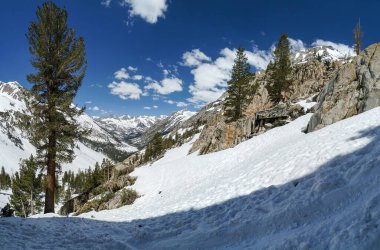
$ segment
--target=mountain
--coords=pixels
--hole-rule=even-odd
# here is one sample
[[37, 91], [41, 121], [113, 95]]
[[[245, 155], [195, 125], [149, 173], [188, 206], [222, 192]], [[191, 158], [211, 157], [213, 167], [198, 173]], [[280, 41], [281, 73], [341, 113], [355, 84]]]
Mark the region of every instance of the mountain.
[[[1, 153], [0, 162], [0, 166], [4, 166], [8, 172], [13, 172], [18, 169], [19, 159], [24, 159], [35, 153], [35, 148], [30, 142], [26, 134], [18, 124], [18, 116], [21, 114], [27, 114], [25, 100], [27, 98], [27, 92], [18, 82], [0, 82], [0, 149]], [[72, 163], [63, 165], [65, 170], [71, 170], [84, 169], [94, 165], [96, 162], [100, 162], [105, 158], [114, 158], [118, 157], [123, 159], [138, 149], [124, 142], [117, 139], [113, 135], [102, 128], [86, 113], [78, 117], [78, 122], [85, 128], [91, 128], [91, 134], [81, 142], [78, 142], [78, 146], [75, 150], [76, 157]]]
[[[112, 115], [113, 116], [93, 117], [94, 122], [100, 127], [115, 137], [120, 141], [128, 142], [129, 144], [134, 145], [133, 139], [135, 139], [142, 135], [144, 132], [156, 123], [166, 118], [166, 116], [134, 116], [124, 115], [119, 117]], [[138, 149], [134, 148], [134, 152]]]
[[180, 110], [173, 113], [169, 116], [163, 119], [158, 120], [155, 124], [146, 130], [141, 136], [134, 139], [133, 143], [142, 147], [146, 146], [146, 144], [152, 140], [155, 134], [159, 133], [163, 135], [167, 135], [172, 132], [179, 128], [182, 124], [196, 114], [198, 113], [186, 110]]
[[347, 52], [339, 50], [330, 46], [317, 46], [311, 48], [303, 49], [299, 51], [293, 53], [291, 59], [293, 63], [298, 64], [305, 63], [318, 58], [323, 61], [331, 61], [329, 62], [335, 61], [346, 60], [353, 56], [354, 55], [348, 54], [347, 53]]
[[[379, 161], [380, 107], [336, 123], [309, 134], [300, 132], [308, 123], [312, 114], [307, 114], [284, 126], [275, 128], [227, 150], [206, 155], [188, 154], [189, 149], [196, 138], [178, 148], [169, 150], [159, 161], [141, 167], [131, 173], [138, 178], [133, 187], [141, 196], [134, 204], [113, 210], [81, 214], [81, 218], [69, 217], [51, 218], [58, 215], [37, 215], [38, 220], [29, 220], [14, 218], [7, 220], [0, 229], [1, 244], [12, 249], [24, 244], [53, 248], [79, 248], [84, 249], [99, 245], [105, 248], [134, 249], [296, 249], [377, 249], [379, 241], [380, 205], [380, 190], [378, 186], [380, 175]], [[48, 241], [36, 233], [49, 231], [52, 237]], [[25, 237], [25, 235], [35, 235], [38, 237]]]

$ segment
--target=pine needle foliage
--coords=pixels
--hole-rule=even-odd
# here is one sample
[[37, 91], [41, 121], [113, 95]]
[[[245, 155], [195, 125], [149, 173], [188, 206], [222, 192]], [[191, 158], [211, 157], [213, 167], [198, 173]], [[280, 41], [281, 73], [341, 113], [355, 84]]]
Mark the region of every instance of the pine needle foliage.
[[15, 210], [16, 216], [26, 217], [40, 212], [42, 208], [42, 197], [41, 193], [43, 189], [42, 174], [38, 172], [38, 167], [34, 157], [30, 156], [29, 158], [21, 162], [19, 172], [16, 172], [12, 178], [12, 193], [10, 201], [12, 206]]
[[228, 89], [227, 91], [228, 95], [226, 98], [224, 115], [225, 115], [227, 122], [235, 121], [243, 117], [244, 111], [247, 107], [251, 99], [252, 87], [249, 82], [250, 82], [252, 75], [250, 72], [250, 65], [248, 64], [248, 60], [246, 56], [243, 48], [238, 48], [236, 53], [236, 57], [232, 70], [231, 79], [228, 83]]
[[85, 48], [83, 37], [76, 38], [75, 30], [68, 27], [68, 12], [49, 0], [38, 7], [36, 12], [37, 20], [31, 22], [27, 34], [30, 47], [31, 63], [37, 72], [27, 75], [27, 80], [33, 84], [31, 90], [32, 98], [28, 105], [32, 114], [30, 125], [32, 140], [37, 148], [37, 160], [42, 166], [47, 167], [45, 206], [45, 213], [54, 212], [54, 205], [55, 179], [57, 167], [62, 163], [67, 163], [72, 161], [74, 157], [75, 140], [84, 135], [86, 131], [81, 131], [75, 117], [83, 113], [84, 109], [79, 109], [72, 104], [84, 77], [86, 69]]
[[292, 84], [292, 80], [290, 79], [291, 71], [292, 71], [290, 57], [290, 46], [288, 38], [286, 34], [282, 34], [273, 53], [273, 62], [270, 63], [267, 68], [267, 74], [269, 75], [268, 84], [268, 91], [272, 102], [277, 103], [281, 101], [285, 101], [284, 93], [289, 91], [290, 87]]

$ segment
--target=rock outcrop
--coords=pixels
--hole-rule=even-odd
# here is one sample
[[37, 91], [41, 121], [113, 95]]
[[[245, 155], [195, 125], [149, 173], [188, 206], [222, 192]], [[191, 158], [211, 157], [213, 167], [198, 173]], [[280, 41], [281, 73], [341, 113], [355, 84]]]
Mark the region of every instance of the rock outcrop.
[[60, 209], [59, 214], [66, 215], [73, 213], [77, 215], [86, 212], [93, 210], [99, 211], [100, 210], [119, 208], [120, 206], [132, 204], [134, 200], [138, 198], [138, 194], [133, 189], [127, 188], [135, 183], [136, 177], [130, 175], [135, 169], [134, 161], [129, 158], [127, 160], [112, 167], [112, 173], [111, 177], [108, 181], [81, 194], [67, 201]]
[[288, 102], [274, 106], [270, 99], [266, 86], [268, 75], [264, 72], [257, 73], [251, 84], [257, 86], [257, 90], [245, 112], [245, 117], [235, 122], [229, 123], [225, 123], [222, 112], [224, 96], [217, 102], [219, 112], [213, 113], [207, 117], [206, 124], [199, 138], [193, 145], [189, 153], [199, 151], [200, 154], [204, 154], [218, 151], [232, 147], [254, 136], [264, 132], [274, 127], [282, 125], [304, 114], [303, 108], [295, 103], [300, 100], [318, 96], [319, 93], [335, 74], [337, 70], [343, 63], [339, 61], [332, 62], [328, 61], [311, 60], [304, 63], [294, 65], [292, 74], [293, 84], [289, 93], [287, 93]]
[[371, 109], [380, 105], [380, 42], [370, 46], [366, 49], [350, 63], [341, 66], [338, 71], [326, 87], [322, 91], [319, 97], [319, 101], [316, 110], [309, 123], [306, 132], [311, 132], [341, 120]]

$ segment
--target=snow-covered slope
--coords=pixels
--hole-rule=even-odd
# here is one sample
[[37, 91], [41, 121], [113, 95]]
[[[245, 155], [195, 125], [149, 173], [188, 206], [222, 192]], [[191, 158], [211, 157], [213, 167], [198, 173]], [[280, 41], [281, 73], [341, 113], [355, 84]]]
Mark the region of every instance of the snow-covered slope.
[[[168, 151], [164, 157], [150, 166], [144, 166], [133, 172], [138, 178], [134, 187], [142, 196], [132, 205], [109, 211], [93, 212], [83, 215], [87, 220], [80, 218], [47, 218], [23, 220], [19, 219], [1, 220], [0, 235], [0, 247], [21, 248], [26, 247], [53, 248], [89, 248], [136, 249], [333, 249], [376, 249], [380, 244], [380, 159], [380, 107], [354, 117], [339, 122], [312, 133], [305, 134], [300, 131], [308, 124], [310, 113], [284, 126], [276, 128], [242, 143], [233, 148], [219, 152], [200, 156], [195, 154], [187, 155], [191, 142], [181, 147]], [[50, 234], [48, 239], [40, 234], [41, 230]]]
[[[130, 141], [135, 138], [138, 137], [149, 128], [157, 122], [166, 118], [166, 116], [133, 116], [125, 115], [119, 117], [115, 116], [95, 117], [94, 120], [97, 124], [99, 126], [103, 129], [112, 134], [121, 141]], [[132, 151], [138, 151], [136, 149]]]
[[334, 48], [331, 46], [319, 46], [315, 47], [301, 50], [294, 53], [291, 58], [293, 62], [297, 64], [304, 63], [313, 59], [315, 59], [319, 56], [321, 60], [326, 61], [333, 61], [344, 60], [349, 58], [354, 55], [349, 54], [345, 54], [345, 51], [339, 51], [338, 49]]
[[158, 133], [163, 134], [161, 135], [166, 135], [172, 132], [177, 128], [197, 113], [195, 112], [194, 112], [186, 110], [180, 110], [173, 113], [169, 116], [165, 118], [158, 121], [149, 128], [139, 137], [133, 140], [133, 142], [137, 145], [141, 146], [146, 146], [147, 143], [152, 140], [155, 134]]
[[[26, 105], [23, 98], [25, 97], [23, 88], [18, 82], [7, 82], [9, 83], [0, 82], [0, 166], [4, 166], [6, 171], [11, 174], [18, 170], [20, 160], [27, 158], [32, 154], [35, 154], [35, 147], [28, 141], [26, 134], [17, 127], [16, 123], [18, 114], [24, 112]], [[78, 148], [75, 149], [76, 158], [72, 163], [63, 165], [63, 170], [78, 170], [79, 168], [84, 169], [94, 165], [96, 162], [100, 162], [107, 157], [102, 153], [94, 151], [82, 143], [78, 143]], [[77, 119], [81, 124], [87, 128], [91, 127], [93, 131], [90, 138], [107, 141], [111, 139], [111, 135], [107, 135], [105, 131], [101, 131], [88, 115], [83, 115]]]

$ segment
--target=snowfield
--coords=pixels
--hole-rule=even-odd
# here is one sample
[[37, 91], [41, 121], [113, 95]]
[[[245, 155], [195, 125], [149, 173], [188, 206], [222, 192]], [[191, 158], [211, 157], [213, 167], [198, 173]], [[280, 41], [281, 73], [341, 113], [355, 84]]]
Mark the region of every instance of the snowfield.
[[302, 130], [307, 124], [311, 115], [306, 115], [282, 127], [276, 128], [240, 144], [234, 148], [211, 154], [200, 156], [195, 154], [187, 155], [191, 142], [168, 152], [163, 158], [151, 165], [141, 167], [132, 173], [139, 177], [134, 187], [142, 196], [132, 205], [109, 211], [91, 212], [78, 217], [55, 217], [51, 215], [37, 216], [33, 219], [7, 218], [0, 219], [0, 249], [14, 248], [65, 249], [217, 249], [379, 249], [380, 242], [380, 107], [360, 115], [344, 120], [309, 134], [302, 134]]

